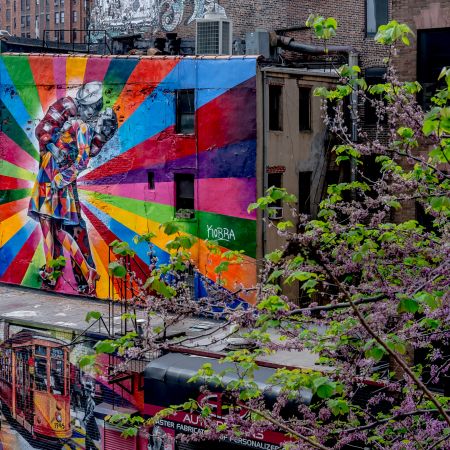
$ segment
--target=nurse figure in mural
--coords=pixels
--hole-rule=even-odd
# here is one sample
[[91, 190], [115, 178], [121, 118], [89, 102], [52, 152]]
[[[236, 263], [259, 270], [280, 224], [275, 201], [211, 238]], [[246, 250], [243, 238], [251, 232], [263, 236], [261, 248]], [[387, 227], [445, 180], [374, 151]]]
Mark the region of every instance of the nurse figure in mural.
[[57, 100], [50, 108], [35, 130], [40, 149], [40, 159], [38, 175], [33, 188], [28, 212], [31, 217], [39, 221], [43, 235], [44, 249], [46, 263], [40, 270], [40, 276], [47, 285], [54, 286], [55, 281], [51, 274], [53, 269], [49, 263], [55, 258], [57, 251], [55, 244], [59, 244], [70, 254], [75, 272], [79, 271], [87, 286], [87, 294], [95, 294], [95, 287], [99, 276], [94, 266], [88, 242], [84, 245], [84, 254], [81, 250], [75, 237], [85, 230], [86, 226], [82, 218], [76, 182], [79, 174], [86, 169], [90, 158], [98, 155], [103, 146], [112, 136], [117, 128], [117, 119], [115, 113], [109, 108], [102, 112], [102, 83], [95, 81], [87, 83], [80, 88], [74, 98], [68, 96]]

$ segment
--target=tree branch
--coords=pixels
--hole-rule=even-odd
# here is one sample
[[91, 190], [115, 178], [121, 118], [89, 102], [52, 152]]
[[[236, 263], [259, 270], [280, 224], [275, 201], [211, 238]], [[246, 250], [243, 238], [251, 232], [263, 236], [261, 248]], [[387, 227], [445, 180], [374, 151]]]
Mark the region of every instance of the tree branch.
[[426, 397], [434, 404], [449, 426], [450, 426], [450, 417], [433, 394], [427, 387], [415, 374], [404, 360], [386, 344], [370, 326], [353, 300], [351, 295], [347, 289], [322, 260], [318, 252], [313, 248], [313, 252], [317, 258], [317, 261], [334, 281], [347, 299], [355, 314], [363, 327], [368, 333], [384, 350], [388, 354], [393, 358], [396, 362], [413, 381], [419, 389], [423, 391]]
[[315, 448], [322, 450], [329, 450], [329, 448], [324, 446], [319, 443], [315, 442], [310, 438], [301, 434], [293, 429], [282, 422], [278, 420], [268, 413], [261, 411], [245, 405], [245, 409], [246, 409], [254, 413], [267, 420], [281, 429], [303, 441], [309, 444]]

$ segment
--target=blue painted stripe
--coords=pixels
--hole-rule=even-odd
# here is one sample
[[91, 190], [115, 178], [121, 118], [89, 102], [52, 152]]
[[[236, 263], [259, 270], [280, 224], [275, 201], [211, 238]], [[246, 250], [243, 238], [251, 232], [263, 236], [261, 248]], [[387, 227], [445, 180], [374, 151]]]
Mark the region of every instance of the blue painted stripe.
[[[97, 208], [84, 199], [83, 203], [89, 210], [93, 214], [121, 241], [129, 243], [131, 249], [135, 251], [138, 256], [143, 262], [148, 263], [149, 261], [149, 256], [148, 254], [149, 248], [147, 244], [143, 242], [137, 244], [133, 242], [133, 238], [137, 233], [114, 219], [106, 213]], [[158, 257], [158, 264], [165, 264], [169, 262], [169, 254], [158, 247], [154, 245], [153, 250], [154, 256]]]
[[32, 144], [37, 150], [38, 146], [37, 140], [34, 134], [35, 126], [21, 98], [18, 94], [11, 79], [3, 60], [0, 57], [0, 78], [1, 86], [0, 97], [6, 107], [19, 125], [23, 130]]
[[29, 219], [21, 229], [15, 234], [5, 243], [4, 243], [0, 249], [0, 277], [4, 275], [4, 274], [32, 233], [38, 224], [33, 220]]
[[251, 59], [205, 60], [187, 59], [178, 63], [133, 113], [120, 128], [118, 132], [104, 147], [100, 158], [92, 159], [90, 165], [91, 170], [96, 168], [175, 124], [175, 102], [174, 91], [180, 89], [197, 89], [196, 110], [238, 85], [255, 76], [256, 68], [256, 60]]

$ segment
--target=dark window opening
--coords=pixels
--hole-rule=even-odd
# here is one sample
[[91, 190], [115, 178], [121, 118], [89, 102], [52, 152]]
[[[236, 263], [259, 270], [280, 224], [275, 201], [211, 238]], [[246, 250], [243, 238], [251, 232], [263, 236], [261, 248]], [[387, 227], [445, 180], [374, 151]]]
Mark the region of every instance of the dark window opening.
[[448, 44], [450, 40], [450, 28], [443, 28], [445, 29], [418, 30], [417, 69], [417, 79], [422, 86], [422, 90], [419, 94], [418, 97], [423, 107], [428, 108], [431, 104], [431, 99], [436, 90], [445, 86], [445, 80], [438, 80], [438, 77], [443, 67], [450, 67], [450, 48]]
[[434, 217], [430, 214], [426, 212], [424, 207], [421, 203], [417, 202], [415, 204], [415, 213], [416, 219], [419, 224], [420, 225], [424, 227], [426, 231], [431, 232], [433, 229], [433, 225]]
[[194, 215], [195, 202], [194, 201], [194, 174], [175, 174], [176, 196], [176, 213], [177, 217], [184, 218], [192, 218]]
[[[282, 218], [283, 214], [283, 206], [281, 200], [277, 200], [276, 202], [270, 204], [269, 216], [273, 219], [277, 219]], [[282, 173], [268, 173], [268, 188], [274, 187], [278, 188], [282, 188]]]
[[299, 182], [298, 205], [298, 212], [302, 214], [311, 214], [311, 189], [312, 171], [307, 171], [305, 172], [299, 172]]
[[148, 173], [147, 171], [148, 189], [150, 190], [154, 190], [155, 188], [155, 181], [154, 172], [150, 171]]
[[388, 0], [366, 0], [366, 32], [367, 36], [374, 36], [377, 32], [379, 26], [387, 23], [389, 19], [388, 14]]
[[[325, 177], [325, 181], [323, 189], [323, 197], [327, 196], [327, 191], [329, 186], [337, 184], [343, 181], [341, 175], [341, 171], [343, 168], [342, 165], [340, 170], [327, 170]], [[347, 192], [348, 191], [344, 191], [344, 199]]]
[[311, 88], [300, 87], [299, 90], [299, 131], [306, 131], [311, 129]]
[[282, 101], [283, 97], [282, 95], [283, 91], [283, 87], [278, 85], [269, 85], [269, 129], [275, 131], [279, 131], [283, 130], [283, 106]]
[[[375, 104], [374, 106], [370, 100], [382, 100], [382, 95], [373, 95], [366, 91], [367, 98], [364, 105], [364, 120], [366, 125], [373, 125], [377, 123], [378, 118]], [[385, 83], [386, 81], [384, 77], [387, 70], [383, 67], [373, 67], [371, 68], [367, 68], [365, 72], [365, 79], [368, 86], [373, 86], [379, 84]], [[381, 123], [386, 123], [388, 118], [384, 117]]]
[[195, 92], [192, 88], [188, 90], [180, 90], [176, 92], [176, 132], [180, 134], [194, 134], [195, 130]]

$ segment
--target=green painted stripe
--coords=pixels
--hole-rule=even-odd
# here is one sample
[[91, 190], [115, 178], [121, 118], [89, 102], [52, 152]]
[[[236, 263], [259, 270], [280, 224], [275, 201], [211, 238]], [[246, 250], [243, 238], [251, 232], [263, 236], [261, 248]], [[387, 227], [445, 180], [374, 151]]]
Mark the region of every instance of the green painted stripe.
[[31, 189], [19, 189], [15, 190], [0, 190], [0, 204], [4, 204], [22, 199], [28, 197], [31, 193]]
[[37, 175], [29, 171], [4, 160], [0, 160], [0, 175], [26, 180], [35, 181]]
[[[182, 220], [178, 221], [180, 228], [185, 232], [203, 239], [216, 240], [223, 246], [232, 250], [244, 250], [247, 255], [252, 257], [256, 257], [256, 221], [252, 220], [217, 214], [200, 211], [196, 211], [196, 220]], [[134, 199], [116, 196], [100, 193], [88, 192], [90, 197], [101, 201], [158, 223], [162, 223], [170, 221], [174, 219], [174, 208], [171, 206]]]
[[3, 132], [13, 141], [26, 152], [36, 160], [39, 160], [39, 152], [30, 141], [22, 128], [18, 124], [14, 118], [1, 100], [0, 99], [1, 116], [2, 122], [1, 131]]
[[103, 98], [104, 108], [113, 106], [123, 89], [129, 77], [138, 63], [139, 59], [113, 59], [109, 65], [108, 69], [103, 81]]
[[39, 274], [39, 268], [45, 264], [45, 258], [42, 246], [39, 243], [23, 279], [21, 285], [34, 288], [40, 288], [42, 285], [42, 280]]
[[256, 221], [252, 220], [205, 212], [197, 211], [196, 213], [199, 223], [199, 231], [197, 235], [200, 239], [216, 240], [222, 246], [232, 250], [244, 250], [246, 255], [256, 258]]
[[2, 58], [7, 69], [16, 91], [18, 93], [31, 117], [37, 117], [41, 111], [41, 105], [39, 95], [29, 63], [29, 59], [28, 56], [21, 56], [3, 55]]

